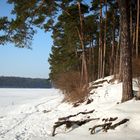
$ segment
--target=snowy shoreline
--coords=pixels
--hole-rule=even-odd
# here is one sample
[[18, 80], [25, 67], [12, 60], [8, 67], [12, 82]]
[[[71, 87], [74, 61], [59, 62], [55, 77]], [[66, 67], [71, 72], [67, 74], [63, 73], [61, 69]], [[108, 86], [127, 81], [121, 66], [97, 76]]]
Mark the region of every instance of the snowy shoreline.
[[[140, 111], [139, 107], [140, 105], [140, 101], [131, 100], [122, 104], [121, 103], [117, 104], [121, 99], [121, 84], [109, 84], [105, 83], [103, 86], [93, 90], [94, 94], [89, 95], [93, 100], [93, 102], [89, 104], [83, 103], [78, 107], [74, 107], [70, 104], [62, 102], [63, 96], [59, 90], [53, 89], [0, 89], [0, 139], [3, 140], [68, 140], [72, 140], [76, 139], [85, 140], [89, 140], [93, 139], [102, 140], [106, 139], [109, 140], [123, 140], [127, 138], [127, 140], [139, 140], [140, 136], [139, 131], [140, 133]], [[80, 127], [73, 127], [69, 129], [66, 129], [64, 124], [56, 129], [56, 135], [53, 137], [51, 137], [54, 123], [61, 117], [65, 117], [69, 115], [75, 114], [82, 111], [89, 111], [95, 109], [94, 113], [82, 115], [82, 114], [75, 117], [71, 118], [71, 120], [80, 120], [85, 119], [89, 117], [94, 118], [100, 117], [100, 120], [96, 120], [85, 124]], [[95, 134], [91, 135], [89, 129], [95, 125], [103, 123], [102, 120], [104, 118], [108, 118], [110, 117], [118, 117], [117, 122], [125, 118], [130, 119], [127, 123], [122, 125], [118, 127], [114, 130], [110, 130], [107, 132], [100, 131], [99, 128]]]

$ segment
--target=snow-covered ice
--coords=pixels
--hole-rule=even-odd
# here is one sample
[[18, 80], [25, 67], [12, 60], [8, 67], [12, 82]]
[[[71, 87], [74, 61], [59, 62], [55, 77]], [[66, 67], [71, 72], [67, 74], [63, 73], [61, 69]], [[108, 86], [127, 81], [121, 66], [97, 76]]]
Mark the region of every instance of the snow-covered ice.
[[[74, 139], [87, 140], [95, 139], [98, 140], [125, 140], [123, 139], [132, 140], [140, 140], [140, 102], [133, 99], [129, 101], [124, 103], [120, 103], [121, 97], [122, 96], [121, 89], [122, 83], [115, 84], [111, 84], [105, 83], [103, 86], [93, 90], [91, 92], [90, 98], [92, 98], [93, 102], [89, 104], [83, 103], [78, 107], [74, 107], [70, 104], [63, 102], [63, 96], [59, 90], [55, 89], [0, 89], [0, 140], [76, 140]], [[61, 117], [65, 117], [69, 115], [76, 114], [79, 112], [94, 110], [92, 109], [96, 109], [93, 113], [89, 114], [81, 114], [75, 117], [71, 118], [71, 120], [79, 120], [87, 118], [90, 116], [90, 118], [100, 118], [100, 120], [96, 120], [85, 124], [80, 127], [74, 127], [67, 130], [64, 125], [56, 129], [56, 135], [53, 137], [51, 136], [53, 128], [54, 123]], [[108, 118], [110, 117], [118, 117], [115, 123], [125, 118], [129, 119], [128, 122], [118, 127], [114, 130], [110, 130], [107, 132], [97, 130], [96, 134], [91, 135], [89, 129], [95, 125], [101, 124], [103, 118]]]

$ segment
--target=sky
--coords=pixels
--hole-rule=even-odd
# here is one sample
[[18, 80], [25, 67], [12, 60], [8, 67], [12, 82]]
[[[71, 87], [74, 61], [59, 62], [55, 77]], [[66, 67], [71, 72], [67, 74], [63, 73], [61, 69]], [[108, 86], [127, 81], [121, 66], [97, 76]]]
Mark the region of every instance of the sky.
[[[41, 78], [48, 78], [49, 72], [49, 65], [48, 61], [49, 55], [51, 51], [51, 47], [53, 42], [51, 37], [51, 33], [45, 33], [42, 30], [38, 29], [37, 32], [38, 32], [34, 37], [34, 39], [32, 43], [32, 50], [25, 48], [18, 48], [13, 45], [14, 44], [0, 45], [0, 76], [17, 76], [22, 77]], [[6, 0], [0, 0], [0, 16], [8, 16], [12, 8], [12, 6], [6, 3]]]

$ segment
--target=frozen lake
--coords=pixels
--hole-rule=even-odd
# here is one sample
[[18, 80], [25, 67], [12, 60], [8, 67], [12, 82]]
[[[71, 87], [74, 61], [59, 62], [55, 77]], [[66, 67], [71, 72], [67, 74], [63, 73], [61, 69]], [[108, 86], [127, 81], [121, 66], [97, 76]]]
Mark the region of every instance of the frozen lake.
[[[43, 111], [45, 110], [50, 111], [54, 109], [58, 106], [62, 100], [62, 94], [60, 94], [59, 90], [55, 89], [26, 89], [0, 88], [0, 140], [26, 140], [31, 138], [29, 137], [33, 137], [33, 140], [35, 135], [40, 136], [44, 136], [44, 127], [47, 127], [47, 128], [45, 128], [45, 132], [46, 132], [49, 126], [50, 129], [51, 128], [53, 121], [50, 121], [52, 117], [53, 116], [49, 116]], [[47, 126], [43, 124], [47, 122]]]
[[51, 95], [55, 93], [57, 91], [54, 89], [29, 89], [23, 88], [25, 89], [19, 88], [21, 89], [15, 88], [0, 88], [0, 106], [2, 107], [6, 106], [11, 105], [23, 104], [28, 103], [34, 100], [39, 99], [46, 98], [46, 97]]

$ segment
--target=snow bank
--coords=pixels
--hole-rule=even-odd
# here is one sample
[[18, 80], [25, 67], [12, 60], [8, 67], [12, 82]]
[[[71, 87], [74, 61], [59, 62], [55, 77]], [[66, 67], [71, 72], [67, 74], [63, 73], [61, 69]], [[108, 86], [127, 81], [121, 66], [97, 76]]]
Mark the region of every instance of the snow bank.
[[[90, 140], [92, 139], [101, 140], [105, 139], [110, 140], [125, 140], [123, 139], [132, 140], [140, 140], [140, 111], [139, 107], [140, 105], [140, 101], [131, 100], [122, 104], [120, 102], [122, 94], [121, 91], [122, 84], [111, 84], [105, 83], [101, 85], [103, 86], [92, 90], [90, 97], [94, 101], [89, 104], [83, 103], [78, 107], [74, 107], [70, 104], [69, 104], [63, 102], [63, 95], [58, 90], [54, 89], [0, 89], [0, 139], [3, 140], [68, 140], [72, 140], [76, 139], [85, 140]], [[69, 115], [76, 114], [79, 112], [94, 110], [92, 109], [96, 109], [93, 113], [89, 114], [84, 114], [86, 115], [81, 114], [75, 117], [71, 118], [71, 120], [80, 120], [88, 118], [101, 118], [98, 120], [92, 121], [81, 126], [82, 127], [74, 126], [67, 130], [64, 125], [56, 129], [56, 136], [54, 137], [51, 136], [54, 124], [60, 117], [64, 117]], [[118, 122], [125, 118], [129, 119], [128, 122], [118, 127], [114, 130], [110, 130], [107, 132], [100, 131], [100, 129], [97, 129], [94, 135], [91, 135], [89, 129], [95, 125], [101, 124], [103, 118], [108, 118], [111, 117], [119, 117], [114, 123]]]

